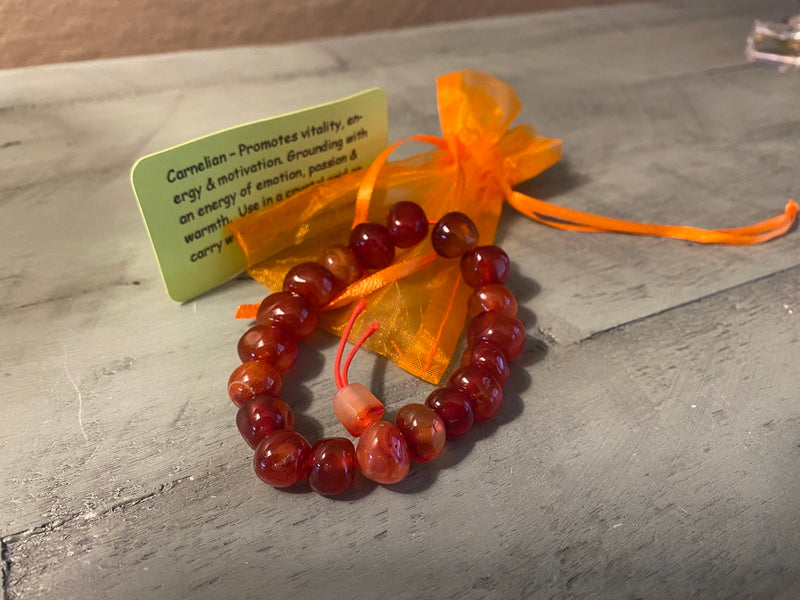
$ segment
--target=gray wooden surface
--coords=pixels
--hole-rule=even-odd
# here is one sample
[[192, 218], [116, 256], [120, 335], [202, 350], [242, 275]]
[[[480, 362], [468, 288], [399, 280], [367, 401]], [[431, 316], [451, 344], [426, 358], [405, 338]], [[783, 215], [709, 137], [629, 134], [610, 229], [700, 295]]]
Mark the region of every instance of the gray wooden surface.
[[[192, 53], [0, 72], [0, 330], [0, 522], [4, 600], [38, 598], [759, 598], [800, 598], [800, 240], [799, 233], [753, 248], [702, 247], [677, 241], [557, 232], [505, 211], [498, 236], [515, 263], [513, 279], [531, 335], [497, 421], [448, 446], [444, 456], [392, 489], [361, 483], [342, 500], [275, 491], [256, 480], [224, 389], [243, 324], [229, 317], [238, 302], [257, 300], [264, 292], [244, 277], [190, 303], [178, 306], [166, 297], [129, 185], [129, 168], [138, 157], [213, 130], [314, 104], [379, 84], [390, 97], [390, 138], [437, 130], [433, 81], [441, 73], [467, 66], [488, 71], [512, 83], [525, 103], [521, 119], [566, 142], [564, 162], [522, 188], [549, 201], [628, 218], [726, 228], [772, 216], [797, 190], [800, 76], [743, 62], [743, 39], [753, 18], [781, 18], [797, 7], [786, 0], [717, 0], [699, 3], [644, 3], [501, 18], [284, 46]], [[329, 406], [334, 338], [319, 332], [304, 347], [301, 363], [284, 384], [308, 437], [339, 433]], [[430, 388], [366, 353], [353, 366], [353, 377], [369, 383], [395, 409], [409, 398], [424, 398]]]

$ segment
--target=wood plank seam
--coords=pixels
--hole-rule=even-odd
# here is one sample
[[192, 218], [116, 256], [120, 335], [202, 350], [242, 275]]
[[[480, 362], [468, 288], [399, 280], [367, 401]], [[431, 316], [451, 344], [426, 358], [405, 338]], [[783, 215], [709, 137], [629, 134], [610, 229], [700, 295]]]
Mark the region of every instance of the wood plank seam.
[[80, 518], [87, 519], [93, 519], [117, 511], [121, 511], [167, 492], [187, 480], [197, 480], [196, 476], [189, 475], [161, 484], [155, 489], [142, 495], [123, 499], [100, 508], [83, 512], [75, 512], [61, 518], [54, 519], [45, 523], [17, 532], [0, 537], [4, 553], [2, 562], [3, 566], [4, 586], [9, 579], [8, 574], [11, 565], [6, 559], [8, 545], [25, 540], [37, 535], [57, 530]]
[[[123, 499], [99, 509], [86, 512], [78, 512], [17, 532], [0, 537], [0, 544], [2, 544], [2, 580], [4, 595], [10, 578], [10, 560], [8, 556], [8, 544], [28, 539], [32, 536], [57, 530], [81, 517], [87, 519], [98, 517], [111, 512], [124, 510], [161, 495], [189, 479], [196, 479], [195, 475], [187, 475], [169, 482], [160, 484], [157, 489], [139, 496]], [[791, 271], [800, 271], [800, 266], [793, 266], [741, 283], [666, 309], [599, 331], [576, 342], [563, 345], [551, 337], [547, 332], [537, 328], [537, 332], [542, 336], [532, 336], [531, 340], [549, 347], [555, 346], [568, 347], [574, 344], [581, 344], [587, 341], [594, 340], [605, 334], [666, 314], [674, 310], [688, 307], [703, 301], [712, 299], [717, 296], [757, 282], [765, 281]], [[2, 600], [6, 599], [5, 594]]]
[[[675, 310], [691, 306], [695, 304], [755, 283], [761, 282], [794, 271], [800, 271], [800, 266], [796, 265], [786, 268], [777, 270], [771, 273], [742, 282], [738, 284], [717, 290], [712, 293], [704, 295], [676, 305], [667, 307], [661, 310], [624, 322], [618, 324], [608, 328], [597, 331], [588, 336], [567, 344], [562, 347], [568, 347], [574, 344], [581, 344], [587, 341], [593, 340], [604, 334], [616, 331], [632, 325], [637, 324], [658, 316], [670, 313]], [[552, 339], [548, 333], [539, 329], [551, 344], [559, 344], [556, 340]]]
[[8, 547], [4, 539], [0, 539], [0, 577], [2, 580], [1, 586], [2, 592], [2, 600], [8, 600], [10, 596], [9, 588], [10, 582], [10, 569], [11, 565], [9, 556], [8, 555]]

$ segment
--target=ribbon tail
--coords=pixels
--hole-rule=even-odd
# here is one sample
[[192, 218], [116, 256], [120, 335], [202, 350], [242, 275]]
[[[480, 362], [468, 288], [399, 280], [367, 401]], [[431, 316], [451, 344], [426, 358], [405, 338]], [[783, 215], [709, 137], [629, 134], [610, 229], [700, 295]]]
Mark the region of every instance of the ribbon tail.
[[384, 149], [373, 161], [365, 173], [358, 189], [354, 212], [353, 228], [359, 224], [368, 221], [368, 215], [370, 203], [380, 172], [395, 149], [406, 142], [417, 141], [431, 144], [442, 150], [449, 150], [446, 141], [439, 137], [427, 135], [415, 135], [396, 142]]
[[253, 304], [240, 304], [237, 308], [234, 318], [237, 319], [252, 319], [256, 318], [258, 310], [260, 303], [255, 303]]
[[[408, 258], [387, 267], [357, 281], [349, 286], [338, 295], [322, 309], [325, 311], [335, 310], [362, 298], [386, 286], [421, 270], [436, 259], [438, 255], [434, 252], [419, 256]], [[236, 308], [235, 319], [252, 319], [256, 317], [260, 303], [241, 304]]]
[[517, 211], [539, 222], [558, 229], [585, 232], [610, 232], [671, 238], [710, 244], [745, 245], [759, 244], [783, 235], [792, 227], [797, 217], [798, 206], [792, 199], [787, 203], [783, 213], [746, 227], [712, 230], [686, 226], [664, 225], [635, 222], [611, 218], [575, 210], [551, 204], [509, 189], [506, 194], [506, 199]]
[[394, 282], [418, 272], [437, 258], [437, 253], [429, 253], [424, 255], [410, 258], [400, 261], [359, 280], [352, 284], [325, 306], [324, 310], [334, 310], [366, 296]]

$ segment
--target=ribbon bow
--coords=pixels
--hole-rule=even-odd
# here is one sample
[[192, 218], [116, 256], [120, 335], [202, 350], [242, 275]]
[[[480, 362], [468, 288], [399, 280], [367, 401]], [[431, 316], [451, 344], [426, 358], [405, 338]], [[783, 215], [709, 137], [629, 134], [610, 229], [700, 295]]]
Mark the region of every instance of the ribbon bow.
[[[247, 258], [249, 274], [273, 290], [280, 289], [286, 271], [300, 262], [316, 260], [325, 248], [335, 243], [346, 244], [351, 226], [369, 220], [383, 222], [391, 203], [409, 199], [421, 205], [431, 220], [456, 209], [469, 215], [478, 227], [481, 244], [492, 243], [504, 200], [530, 218], [556, 228], [586, 232], [616, 232], [677, 238], [704, 243], [751, 244], [763, 242], [787, 232], [797, 216], [797, 205], [790, 200], [783, 214], [747, 227], [717, 230], [638, 223], [604, 217], [553, 205], [513, 190], [513, 185], [530, 178], [556, 163], [561, 155], [562, 141], [541, 136], [530, 126], [523, 125], [508, 129], [522, 106], [512, 87], [486, 74], [465, 70], [437, 78], [437, 97], [442, 137], [419, 135], [387, 146], [366, 171], [357, 171], [311, 187], [274, 206], [229, 224]], [[381, 330], [365, 345], [430, 383], [437, 383], [446, 371], [463, 327], [469, 290], [461, 281], [458, 261], [436, 258], [428, 241], [402, 253], [393, 265], [352, 285], [329, 304], [321, 319], [322, 326], [340, 335], [348, 321], [345, 305], [361, 297], [369, 297], [369, 307], [362, 319], [381, 322]], [[398, 162], [387, 162], [389, 156], [399, 145], [411, 141], [430, 143], [435, 149]], [[252, 317], [252, 306], [236, 315]]]

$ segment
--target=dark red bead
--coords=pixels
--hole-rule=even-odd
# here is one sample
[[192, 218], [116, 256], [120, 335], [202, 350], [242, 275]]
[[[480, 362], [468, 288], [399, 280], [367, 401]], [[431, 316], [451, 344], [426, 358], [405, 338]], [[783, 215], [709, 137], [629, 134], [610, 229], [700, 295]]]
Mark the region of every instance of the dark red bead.
[[330, 272], [333, 276], [338, 288], [343, 289], [362, 277], [363, 272], [363, 266], [361, 260], [353, 249], [348, 246], [340, 245], [335, 245], [326, 249], [320, 257], [319, 263]]
[[236, 419], [237, 426], [242, 436], [253, 449], [268, 435], [279, 430], [293, 430], [295, 422], [293, 413], [288, 405], [281, 398], [265, 395], [260, 395], [251, 399], [239, 408]]
[[290, 269], [284, 279], [283, 290], [297, 294], [308, 300], [313, 307], [320, 308], [328, 304], [335, 294], [335, 283], [333, 275], [321, 265], [311, 262], [305, 262], [297, 265]]
[[289, 333], [275, 326], [256, 324], [243, 334], [238, 343], [238, 352], [240, 359], [244, 362], [256, 360], [270, 364], [276, 367], [281, 373], [285, 373], [292, 367], [296, 360], [298, 352], [297, 343]]
[[431, 239], [434, 250], [441, 256], [448, 258], [458, 257], [477, 246], [478, 238], [478, 232], [476, 226], [465, 214], [458, 212], [452, 212], [444, 215], [435, 225], [431, 234]]
[[475, 420], [484, 421], [493, 417], [499, 409], [502, 402], [503, 395], [500, 383], [488, 372], [478, 365], [470, 364], [455, 371], [449, 379], [448, 386], [459, 390], [468, 396], [474, 413]]
[[270, 434], [261, 441], [255, 451], [253, 462], [257, 476], [263, 481], [277, 488], [289, 487], [301, 481], [307, 474], [309, 470], [309, 460], [311, 449], [309, 442], [302, 436], [294, 431], [280, 430]]
[[464, 353], [462, 359], [461, 366], [466, 366], [470, 364], [476, 365], [484, 369], [492, 375], [501, 385], [505, 384], [510, 375], [510, 370], [508, 362], [502, 350], [494, 344], [486, 341], [478, 341], [473, 345], [468, 347]]
[[318, 323], [318, 317], [308, 300], [296, 294], [284, 291], [275, 293], [268, 296], [261, 302], [257, 314], [257, 323], [262, 324], [272, 324], [286, 331], [296, 339], [301, 339], [310, 335], [314, 332]]
[[473, 317], [483, 312], [497, 311], [511, 317], [516, 317], [518, 310], [518, 304], [516, 299], [510, 290], [501, 284], [488, 284], [475, 289], [468, 299], [467, 305], [469, 314]]
[[466, 284], [474, 288], [493, 283], [503, 283], [508, 279], [510, 268], [509, 256], [499, 247], [492, 245], [487, 246], [480, 246], [463, 254], [460, 265], [462, 276]]
[[243, 363], [232, 372], [228, 382], [228, 394], [236, 406], [241, 406], [250, 399], [263, 394], [277, 396], [280, 391], [282, 383], [279, 371], [270, 364], [258, 361], [250, 361]]
[[524, 324], [518, 319], [508, 316], [496, 311], [492, 311], [479, 314], [471, 322], [468, 329], [468, 344], [473, 345], [480, 340], [491, 342], [501, 349], [506, 357], [510, 360], [518, 356], [522, 349], [525, 339], [525, 331]]
[[359, 257], [365, 267], [372, 269], [381, 269], [390, 265], [394, 259], [395, 247], [388, 229], [384, 226], [376, 223], [361, 223], [352, 230], [350, 235], [349, 244]]
[[431, 408], [441, 417], [445, 424], [447, 438], [456, 438], [465, 435], [470, 429], [474, 422], [474, 414], [468, 397], [462, 392], [453, 388], [440, 388], [433, 391], [426, 400], [425, 404]]
[[352, 484], [355, 476], [356, 464], [356, 452], [352, 442], [344, 437], [322, 439], [315, 443], [311, 449], [310, 470], [308, 477], [310, 486], [316, 492], [326, 495], [334, 495], [346, 491]]
[[387, 228], [395, 246], [402, 248], [409, 248], [424, 240], [428, 232], [428, 220], [422, 208], [414, 202], [402, 201], [391, 206], [387, 219]]

